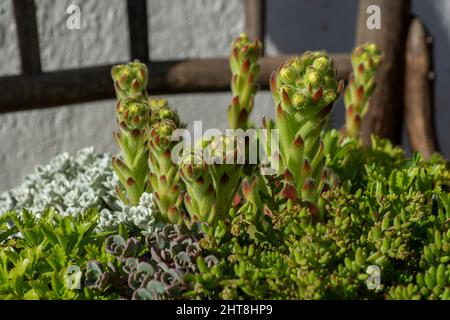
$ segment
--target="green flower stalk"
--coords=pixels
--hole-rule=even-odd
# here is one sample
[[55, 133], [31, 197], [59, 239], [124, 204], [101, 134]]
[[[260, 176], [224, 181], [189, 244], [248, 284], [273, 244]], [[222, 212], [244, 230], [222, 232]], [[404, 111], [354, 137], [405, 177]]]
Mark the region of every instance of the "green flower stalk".
[[270, 85], [276, 107], [276, 120], [279, 131], [280, 149], [280, 159], [279, 172], [284, 175], [285, 185], [283, 193], [291, 198], [293, 193], [301, 200], [316, 204], [322, 191], [326, 186], [328, 175], [324, 167], [324, 146], [320, 136], [324, 127], [327, 122], [334, 103], [339, 97], [343, 89], [343, 82], [337, 80], [337, 74], [331, 58], [323, 52], [307, 52], [301, 56], [290, 59], [279, 68], [278, 72], [274, 72], [271, 77]]
[[127, 64], [122, 64], [114, 66], [111, 71], [117, 98], [118, 100], [127, 98], [131, 96], [139, 95], [145, 97], [147, 97], [148, 71], [147, 66], [139, 62], [139, 60], [135, 60]]
[[382, 55], [378, 47], [374, 44], [370, 43], [358, 47], [353, 51], [351, 59], [353, 70], [353, 72], [350, 76], [348, 85], [345, 91], [344, 98], [346, 109], [346, 135], [355, 138], [359, 138], [361, 127], [361, 123], [363, 118], [368, 111], [370, 99], [376, 87], [375, 80], [376, 71], [377, 71], [381, 63]]
[[191, 218], [192, 222], [198, 221], [207, 223], [211, 226], [215, 226], [219, 220], [223, 220], [227, 217], [232, 201], [241, 181], [242, 171], [245, 157], [243, 145], [235, 136], [221, 136], [215, 138], [211, 141], [202, 149], [198, 149], [192, 154], [183, 159], [181, 167], [181, 176], [186, 185], [185, 205]]
[[177, 142], [171, 140], [172, 133], [177, 129], [176, 123], [169, 119], [165, 119], [156, 123], [151, 127], [149, 137], [149, 151], [150, 185], [152, 190], [161, 215], [165, 221], [174, 224], [180, 224], [183, 222], [182, 217], [182, 190], [178, 166], [171, 160], [171, 151]]
[[122, 155], [122, 159], [112, 157], [112, 166], [120, 182], [120, 186], [116, 186], [116, 191], [121, 200], [126, 204], [137, 205], [143, 192], [146, 191], [148, 179], [148, 167], [147, 162], [148, 154], [147, 139], [146, 134], [151, 115], [151, 111], [146, 99], [141, 96], [137, 96], [118, 100], [116, 115], [120, 130], [121, 131], [113, 133], [116, 143], [120, 149]]
[[115, 140], [121, 151], [122, 159], [114, 157], [112, 160], [113, 168], [120, 181], [120, 186], [116, 186], [116, 191], [120, 199], [126, 204], [137, 205], [142, 194], [147, 189], [148, 169], [147, 162], [148, 152], [146, 132], [150, 123], [151, 117], [151, 110], [147, 100], [148, 69], [146, 65], [136, 60], [127, 64], [117, 65], [113, 67], [111, 72], [118, 101], [116, 109], [116, 118], [121, 132], [114, 133]]
[[232, 44], [230, 59], [230, 66], [232, 74], [231, 87], [233, 99], [228, 108], [228, 116], [230, 128], [235, 129], [240, 128], [245, 130], [249, 126], [248, 121], [254, 105], [254, 96], [257, 90], [256, 81], [260, 72], [260, 67], [257, 60], [261, 56], [262, 46], [261, 42], [255, 39], [251, 42], [246, 34], [242, 33]]

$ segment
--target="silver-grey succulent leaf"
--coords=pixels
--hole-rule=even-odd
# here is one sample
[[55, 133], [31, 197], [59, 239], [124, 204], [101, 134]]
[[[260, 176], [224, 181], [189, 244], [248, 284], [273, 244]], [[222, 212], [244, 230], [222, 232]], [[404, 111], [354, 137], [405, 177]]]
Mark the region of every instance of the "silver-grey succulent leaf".
[[153, 195], [148, 193], [142, 195], [139, 205], [135, 207], [130, 207], [123, 204], [116, 195], [115, 188], [119, 181], [111, 168], [111, 155], [104, 153], [97, 153], [92, 146], [79, 150], [74, 157], [65, 152], [50, 160], [48, 164], [37, 166], [33, 173], [25, 177], [23, 183], [18, 187], [0, 194], [0, 215], [8, 211], [15, 210], [27, 209], [39, 217], [46, 208], [53, 207], [63, 215], [77, 216], [89, 209], [97, 209], [100, 213], [98, 231], [107, 231], [116, 229], [121, 222], [145, 235], [153, 233], [157, 227], [156, 214], [156, 206], [153, 200]]

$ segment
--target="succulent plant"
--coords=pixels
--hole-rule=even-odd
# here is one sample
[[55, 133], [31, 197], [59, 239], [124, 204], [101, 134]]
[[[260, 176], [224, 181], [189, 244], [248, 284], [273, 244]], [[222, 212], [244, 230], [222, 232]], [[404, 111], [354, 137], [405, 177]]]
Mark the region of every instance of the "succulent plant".
[[19, 186], [0, 195], [0, 215], [6, 211], [27, 209], [38, 217], [49, 207], [54, 207], [63, 215], [71, 215], [76, 216], [83, 213], [89, 209], [101, 210], [105, 208], [118, 208], [119, 202], [113, 189], [116, 183], [110, 162], [110, 154], [98, 154], [93, 148], [89, 147], [78, 151], [75, 155], [63, 153], [51, 159], [48, 164], [37, 166], [32, 174], [26, 176], [23, 183]]
[[298, 198], [314, 205], [318, 203], [319, 197], [327, 181], [327, 172], [324, 168], [324, 145], [320, 138], [321, 133], [328, 119], [334, 103], [339, 97], [343, 89], [343, 82], [337, 80], [332, 59], [323, 52], [308, 52], [299, 57], [295, 57], [280, 66], [277, 72], [273, 72], [270, 81], [271, 89], [276, 107], [276, 120], [280, 135], [280, 173], [284, 175], [285, 185], [284, 194], [292, 199]]
[[228, 211], [239, 186], [241, 179], [243, 166], [245, 157], [243, 143], [237, 136], [232, 135], [230, 136], [221, 136], [215, 137], [202, 148], [194, 150], [192, 154], [185, 156], [181, 164], [181, 177], [185, 183], [187, 192], [184, 199], [184, 202], [192, 222], [206, 222], [211, 226], [215, 226], [219, 220], [225, 219], [228, 215]]
[[214, 224], [217, 220], [217, 207], [215, 203], [215, 192], [213, 183], [209, 171], [208, 166], [202, 157], [202, 155], [197, 152], [183, 158], [180, 167], [180, 175], [186, 187], [186, 193], [184, 196], [184, 203], [189, 214], [192, 222], [206, 222], [209, 224]]
[[114, 86], [116, 93], [117, 99], [120, 100], [125, 99], [129, 97], [136, 96], [141, 96], [147, 99], [147, 94], [148, 74], [148, 70], [146, 65], [142, 63], [138, 60], [134, 60], [134, 61], [127, 64], [116, 65], [112, 68], [111, 73], [114, 82]]
[[121, 200], [126, 204], [137, 205], [143, 192], [147, 190], [148, 182], [148, 171], [147, 160], [148, 156], [147, 135], [147, 131], [151, 122], [151, 109], [149, 105], [146, 88], [148, 83], [148, 70], [146, 65], [136, 60], [125, 65], [117, 65], [113, 67], [111, 72], [117, 96], [116, 117], [120, 132], [114, 133], [114, 138], [121, 152], [122, 158], [113, 157], [112, 162], [113, 168], [120, 181], [120, 186], [117, 186], [116, 191]]
[[177, 164], [172, 159], [171, 154], [172, 148], [178, 143], [172, 140], [172, 135], [177, 128], [175, 123], [170, 119], [164, 119], [152, 125], [149, 134], [149, 154], [150, 182], [159, 211], [163, 219], [167, 222], [176, 224], [183, 223], [183, 209], [182, 205], [183, 199], [182, 193], [183, 189]]
[[86, 269], [86, 285], [101, 292], [113, 289], [121, 293], [122, 297], [138, 300], [173, 299], [180, 299], [184, 293], [192, 290], [194, 284], [188, 281], [188, 275], [194, 275], [204, 270], [204, 260], [208, 261], [209, 269], [220, 262], [217, 258], [204, 252], [198, 242], [201, 235], [186, 231], [175, 225], [169, 224], [149, 235], [144, 238], [130, 238], [126, 239], [120, 235], [113, 235], [108, 237], [105, 242], [106, 251], [113, 257], [113, 262], [106, 264], [102, 264], [98, 262], [89, 262]]
[[273, 224], [266, 213], [270, 212], [269, 206], [271, 201], [267, 199], [268, 195], [268, 187], [263, 177], [259, 174], [255, 174], [244, 178], [241, 185], [244, 203], [238, 208], [237, 213], [233, 207], [230, 211], [231, 225], [231, 233], [237, 237], [242, 236], [245, 232], [252, 240], [257, 242], [262, 241], [273, 241], [274, 239]]
[[345, 126], [347, 135], [354, 138], [359, 138], [361, 127], [361, 123], [364, 116], [368, 111], [370, 99], [376, 87], [375, 80], [376, 72], [381, 63], [381, 52], [375, 44], [371, 43], [359, 46], [354, 49], [351, 58], [353, 72], [350, 76], [349, 82], [344, 94], [344, 98], [346, 109], [346, 122]]
[[[0, 196], [0, 298], [7, 299], [306, 299], [450, 299], [450, 164], [439, 155], [426, 162], [418, 153], [407, 159], [403, 150], [388, 141], [373, 136], [371, 146], [365, 146], [354, 138], [340, 139], [338, 130], [323, 131], [333, 105], [343, 89], [342, 82], [338, 82], [331, 58], [321, 52], [308, 52], [283, 64], [271, 78], [271, 87], [276, 105], [276, 126], [280, 131], [279, 175], [264, 176], [254, 167], [246, 167], [247, 153], [239, 136], [228, 135], [200, 141], [199, 146], [177, 166], [169, 158], [174, 146], [170, 138], [174, 130], [182, 126], [176, 112], [170, 109], [166, 100], [147, 98], [147, 68], [138, 62], [115, 67], [112, 72], [119, 102], [116, 115], [121, 131], [116, 136], [123, 155], [110, 163], [108, 155], [98, 155], [91, 149], [81, 151], [75, 158], [64, 153], [27, 177], [23, 185]], [[241, 36], [232, 48], [233, 93], [240, 103], [230, 107], [230, 122], [234, 128], [249, 128], [248, 115], [253, 106], [254, 80], [258, 72], [256, 63], [259, 44]], [[366, 112], [368, 98], [373, 90], [373, 76], [379, 61], [379, 52], [371, 45], [356, 49], [352, 60], [355, 73], [346, 94], [361, 116]], [[72, 276], [79, 288], [70, 287], [64, 282]], [[119, 193], [124, 201], [117, 199], [114, 188], [120, 183], [122, 188]], [[264, 128], [275, 129], [275, 123], [264, 121]], [[46, 209], [52, 206], [62, 210]], [[34, 211], [19, 210], [28, 207]]]
[[260, 41], [256, 39], [251, 42], [246, 34], [242, 33], [232, 44], [230, 56], [230, 66], [232, 74], [231, 86], [232, 94], [232, 101], [228, 108], [228, 118], [230, 128], [235, 129], [240, 128], [246, 130], [249, 125], [248, 121], [254, 105], [254, 96], [257, 90], [256, 82], [260, 71], [258, 60], [261, 54], [262, 45]]

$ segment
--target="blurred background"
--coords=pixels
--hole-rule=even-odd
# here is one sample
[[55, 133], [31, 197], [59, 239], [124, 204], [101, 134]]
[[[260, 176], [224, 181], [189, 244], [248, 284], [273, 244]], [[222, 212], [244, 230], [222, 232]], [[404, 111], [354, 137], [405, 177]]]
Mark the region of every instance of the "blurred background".
[[[92, 145], [100, 152], [117, 152], [111, 136], [116, 126], [114, 119], [114, 99], [104, 101], [46, 109], [0, 114], [0, 191], [16, 186], [38, 164], [46, 164], [49, 159], [62, 152], [72, 153], [81, 148]], [[43, 72], [121, 62], [129, 60], [129, 41], [125, 0], [37, 0], [36, 6], [42, 68]], [[244, 0], [147, 0], [150, 60], [193, 58], [224, 57], [228, 56], [230, 43], [244, 28]], [[324, 49], [331, 52], [350, 52], [354, 46], [357, 5], [356, 0], [267, 0], [266, 15], [266, 56]], [[435, 88], [436, 126], [441, 149], [446, 157], [450, 157], [450, 89], [450, 5], [450, 0], [413, 0], [412, 11], [420, 16], [435, 39], [434, 48], [435, 67], [437, 76]], [[165, 96], [189, 126], [196, 120], [203, 120], [203, 128], [213, 127], [223, 129], [227, 126], [226, 108], [230, 100], [230, 93], [210, 93], [206, 94], [181, 94]], [[0, 0], [0, 76], [20, 74], [20, 60], [12, 0]], [[269, 93], [265, 91], [258, 94], [253, 116], [258, 124], [263, 115], [273, 116], [273, 103]], [[82, 30], [69, 30], [66, 25], [66, 9], [71, 3], [81, 7]], [[340, 127], [343, 123], [344, 107], [341, 101], [335, 108], [333, 116], [333, 126]]]

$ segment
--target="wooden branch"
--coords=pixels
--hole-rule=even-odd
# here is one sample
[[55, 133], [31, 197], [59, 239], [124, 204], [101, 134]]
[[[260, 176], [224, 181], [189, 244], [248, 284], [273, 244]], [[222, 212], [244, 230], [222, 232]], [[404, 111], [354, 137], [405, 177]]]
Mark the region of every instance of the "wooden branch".
[[34, 0], [13, 0], [14, 13], [17, 29], [19, 47], [20, 51], [21, 65], [21, 70], [23, 74], [35, 74], [41, 72], [41, 68], [40, 51], [38, 35], [36, 19], [36, 9]]
[[138, 59], [141, 61], [145, 62], [149, 61], [148, 29], [147, 16], [147, 9], [146, 0], [127, 0], [128, 23], [129, 27], [130, 47], [130, 55], [131, 59]]
[[[0, 78], [0, 113], [85, 102], [110, 98], [114, 98], [114, 91], [110, 73], [111, 65], [51, 72], [28, 76], [9, 76]], [[204, 59], [177, 61], [155, 62], [149, 63], [150, 77], [149, 90], [150, 94], [193, 92], [220, 92], [229, 90], [231, 74], [229, 68], [229, 61], [225, 58], [215, 58], [213, 59]], [[278, 57], [262, 57], [261, 62], [261, 74], [258, 81], [262, 89], [268, 89], [270, 73], [291, 56], [280, 56]], [[343, 54], [333, 55], [339, 78], [347, 79], [351, 71], [350, 56]]]
[[[357, 26], [356, 46], [368, 42], [374, 42], [380, 47], [384, 55], [382, 64], [376, 78], [377, 87], [372, 98], [369, 111], [364, 118], [362, 128], [362, 136], [365, 143], [369, 144], [371, 132], [385, 138], [389, 138], [394, 143], [401, 144], [402, 128], [403, 95], [404, 85], [404, 59], [406, 36], [410, 18], [410, 0], [360, 0]], [[370, 30], [367, 26], [367, 20], [370, 16], [367, 12], [367, 8], [371, 5], [377, 5], [381, 10], [381, 29]]]
[[434, 104], [433, 97], [433, 82], [434, 78], [431, 48], [432, 39], [428, 34], [424, 26], [418, 18], [414, 18], [411, 22], [407, 39], [406, 50], [405, 85], [405, 107], [404, 109], [406, 126], [410, 145], [413, 151], [419, 151], [425, 159], [429, 159], [438, 149], [434, 124], [434, 119], [433, 108]]
[[[247, 34], [248, 34], [250, 38], [256, 38], [264, 43], [265, 39], [265, 10], [266, 0], [245, 0], [245, 30]], [[264, 45], [263, 47], [263, 55], [264, 53]]]

